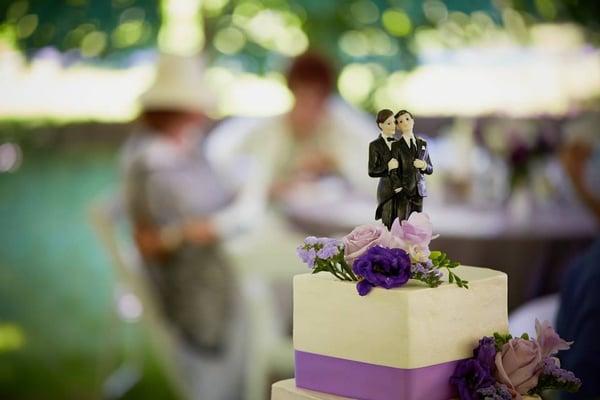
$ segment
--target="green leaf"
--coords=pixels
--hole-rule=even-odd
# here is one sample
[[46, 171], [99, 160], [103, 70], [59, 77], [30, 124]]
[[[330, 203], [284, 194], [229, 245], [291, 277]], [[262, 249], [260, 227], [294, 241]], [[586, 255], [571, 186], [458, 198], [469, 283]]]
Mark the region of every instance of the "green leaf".
[[453, 273], [449, 273], [449, 283], [454, 283], [454, 275]]
[[528, 334], [529, 333], [523, 333], [521, 336], [522, 339], [526, 340], [530, 340], [530, 338]]
[[508, 341], [512, 339], [512, 335], [508, 334], [503, 335], [497, 332], [496, 331], [493, 335], [495, 342], [497, 352], [498, 350], [499, 352], [502, 348]]

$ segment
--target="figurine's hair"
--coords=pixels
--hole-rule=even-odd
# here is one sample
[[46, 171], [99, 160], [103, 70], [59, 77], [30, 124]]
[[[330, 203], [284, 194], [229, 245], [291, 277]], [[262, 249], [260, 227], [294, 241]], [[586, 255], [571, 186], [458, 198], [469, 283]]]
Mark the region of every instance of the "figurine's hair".
[[384, 122], [385, 121], [390, 117], [394, 115], [393, 111], [388, 109], [384, 109], [379, 111], [376, 118], [377, 125], [379, 128], [379, 124]]
[[404, 114], [406, 114], [410, 115], [411, 119], [415, 120], [414, 119], [413, 115], [407, 110], [401, 110], [397, 112], [394, 117], [395, 117], [396, 122], [400, 116]]

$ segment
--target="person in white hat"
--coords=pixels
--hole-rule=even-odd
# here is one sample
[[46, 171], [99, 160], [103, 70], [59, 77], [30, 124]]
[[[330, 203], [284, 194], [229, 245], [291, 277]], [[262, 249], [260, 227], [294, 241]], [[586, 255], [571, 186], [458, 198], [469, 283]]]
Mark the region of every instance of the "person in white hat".
[[186, 359], [193, 362], [182, 369], [182, 374], [187, 374], [191, 383], [190, 397], [206, 400], [230, 400], [238, 398], [242, 392], [243, 334], [237, 278], [221, 250], [222, 241], [244, 229], [246, 223], [234, 192], [210, 165], [205, 154], [204, 139], [207, 122], [205, 111], [211, 104], [211, 97], [203, 83], [202, 68], [198, 58], [169, 55], [160, 55], [155, 82], [140, 98], [142, 112], [139, 119], [140, 127], [128, 140], [123, 149], [122, 158], [126, 203], [133, 226], [135, 239], [166, 317], [180, 337], [182, 347], [188, 350]]

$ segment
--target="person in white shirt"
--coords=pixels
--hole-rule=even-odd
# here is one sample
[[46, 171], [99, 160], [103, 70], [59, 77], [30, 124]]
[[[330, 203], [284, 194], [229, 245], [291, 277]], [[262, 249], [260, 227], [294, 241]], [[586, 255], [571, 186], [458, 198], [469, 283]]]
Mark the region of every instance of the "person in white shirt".
[[[329, 62], [321, 56], [313, 53], [307, 53], [293, 60], [287, 74], [288, 87], [295, 97], [294, 105], [287, 113], [251, 122], [252, 126], [240, 141], [232, 140], [237, 145], [232, 158], [239, 157], [232, 163], [245, 171], [251, 166], [252, 172], [247, 174], [247, 181], [261, 200], [265, 211], [260, 227], [240, 245], [237, 258], [243, 260], [244, 267], [251, 268], [255, 273], [266, 272], [270, 278], [286, 280], [297, 271], [296, 248], [306, 235], [291, 224], [288, 212], [291, 203], [300, 204], [306, 197], [308, 192], [315, 193], [315, 204], [319, 199], [343, 197], [353, 195], [364, 199], [374, 194], [374, 183], [364, 174], [367, 162], [367, 147], [373, 130], [370, 118], [334, 96], [335, 75]], [[239, 118], [234, 118], [217, 128], [219, 137], [239, 137], [244, 125]]]

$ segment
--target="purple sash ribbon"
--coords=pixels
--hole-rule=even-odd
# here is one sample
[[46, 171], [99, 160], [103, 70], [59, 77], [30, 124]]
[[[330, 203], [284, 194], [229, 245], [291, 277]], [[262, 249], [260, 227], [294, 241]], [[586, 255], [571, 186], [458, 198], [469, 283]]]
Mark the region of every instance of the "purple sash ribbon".
[[420, 368], [410, 369], [397, 368], [366, 363], [295, 350], [295, 377], [297, 387], [363, 400], [447, 400], [457, 397], [455, 392], [448, 381], [460, 360]]

